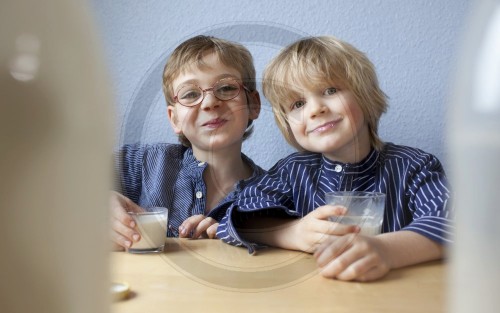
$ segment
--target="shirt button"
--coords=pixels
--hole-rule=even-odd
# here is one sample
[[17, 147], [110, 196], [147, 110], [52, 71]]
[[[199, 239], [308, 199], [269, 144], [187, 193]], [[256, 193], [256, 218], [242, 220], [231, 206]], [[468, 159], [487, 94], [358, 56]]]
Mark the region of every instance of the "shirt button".
[[198, 163], [198, 166], [200, 167], [205, 165], [205, 162], [202, 162]]
[[338, 165], [336, 165], [334, 170], [336, 171], [334, 172], [341, 172], [342, 170], [342, 166]]
[[198, 198], [198, 199], [202, 198], [203, 195], [201, 191], [197, 191], [196, 194], [196, 198]]

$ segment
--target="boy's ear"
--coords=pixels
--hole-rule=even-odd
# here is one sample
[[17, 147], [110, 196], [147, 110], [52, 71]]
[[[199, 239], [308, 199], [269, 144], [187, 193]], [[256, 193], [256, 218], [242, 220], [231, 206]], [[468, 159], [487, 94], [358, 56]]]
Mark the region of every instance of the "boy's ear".
[[174, 131], [177, 135], [181, 134], [182, 131], [181, 130], [180, 125], [178, 125], [178, 121], [176, 116], [175, 107], [176, 106], [168, 105], [167, 106], [167, 113], [169, 120], [170, 123]]
[[249, 115], [249, 119], [253, 120], [257, 119], [260, 113], [261, 108], [261, 104], [259, 92], [256, 90], [249, 93], [248, 92], [249, 100], [249, 109], [250, 113]]

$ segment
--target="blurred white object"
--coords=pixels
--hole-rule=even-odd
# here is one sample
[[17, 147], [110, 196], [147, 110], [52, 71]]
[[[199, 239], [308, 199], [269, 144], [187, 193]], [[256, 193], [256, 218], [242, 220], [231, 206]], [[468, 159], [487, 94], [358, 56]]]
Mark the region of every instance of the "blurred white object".
[[107, 221], [108, 191], [111, 185], [111, 130], [109, 110], [113, 104], [91, 20], [83, 1], [52, 0], [2, 0], [0, 12], [0, 205], [0, 300], [2, 312], [81, 313], [108, 312], [110, 299], [107, 260], [109, 248]]
[[474, 13], [469, 23], [461, 57], [459, 59], [457, 81], [449, 110], [451, 118], [450, 139], [453, 184], [455, 193], [454, 200], [456, 207], [456, 236], [452, 251], [450, 278], [450, 311], [454, 313], [465, 313], [476, 312], [487, 313], [500, 311], [500, 235], [500, 165], [498, 161], [500, 157], [500, 1], [492, 0], [484, 0], [474, 2]]

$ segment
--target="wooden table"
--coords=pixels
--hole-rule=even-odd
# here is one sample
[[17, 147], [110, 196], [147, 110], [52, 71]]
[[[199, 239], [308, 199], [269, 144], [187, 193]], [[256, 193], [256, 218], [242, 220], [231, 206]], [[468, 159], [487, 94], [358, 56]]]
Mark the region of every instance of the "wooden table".
[[202, 240], [168, 239], [164, 254], [139, 255], [122, 252], [113, 252], [111, 258], [112, 277], [114, 281], [124, 281], [130, 283], [131, 291], [129, 298], [113, 304], [112, 308], [114, 313], [139, 312], [153, 313], [158, 312], [321, 312], [399, 312], [416, 312], [421, 313], [444, 312], [445, 288], [445, 265], [441, 262], [432, 262], [392, 271], [383, 279], [368, 283], [345, 282], [323, 278], [318, 274], [314, 258], [309, 254], [278, 249], [265, 249], [253, 256], [249, 255], [246, 249], [230, 246], [218, 240]]

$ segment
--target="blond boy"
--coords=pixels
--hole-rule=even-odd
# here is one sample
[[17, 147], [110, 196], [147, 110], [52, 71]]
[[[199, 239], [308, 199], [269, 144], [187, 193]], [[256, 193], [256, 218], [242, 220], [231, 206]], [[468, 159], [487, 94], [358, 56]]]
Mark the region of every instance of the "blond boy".
[[[227, 243], [246, 246], [253, 253], [258, 244], [262, 244], [314, 253], [322, 273], [325, 277], [347, 280], [369, 281], [382, 277], [391, 269], [443, 257], [444, 244], [449, 241], [451, 222], [450, 192], [447, 179], [439, 160], [432, 155], [418, 149], [382, 142], [377, 133], [379, 118], [387, 109], [385, 94], [381, 91], [373, 65], [366, 56], [351, 45], [333, 37], [326, 36], [302, 39], [285, 48], [266, 68], [263, 81], [264, 94], [271, 103], [277, 123], [287, 141], [300, 151], [281, 160], [262, 177], [245, 188], [219, 225], [217, 235]], [[345, 208], [325, 204], [325, 192], [340, 190], [359, 190], [385, 193], [387, 198], [382, 234], [374, 237], [359, 235], [359, 226], [338, 224], [330, 221], [328, 217], [345, 214]]]

